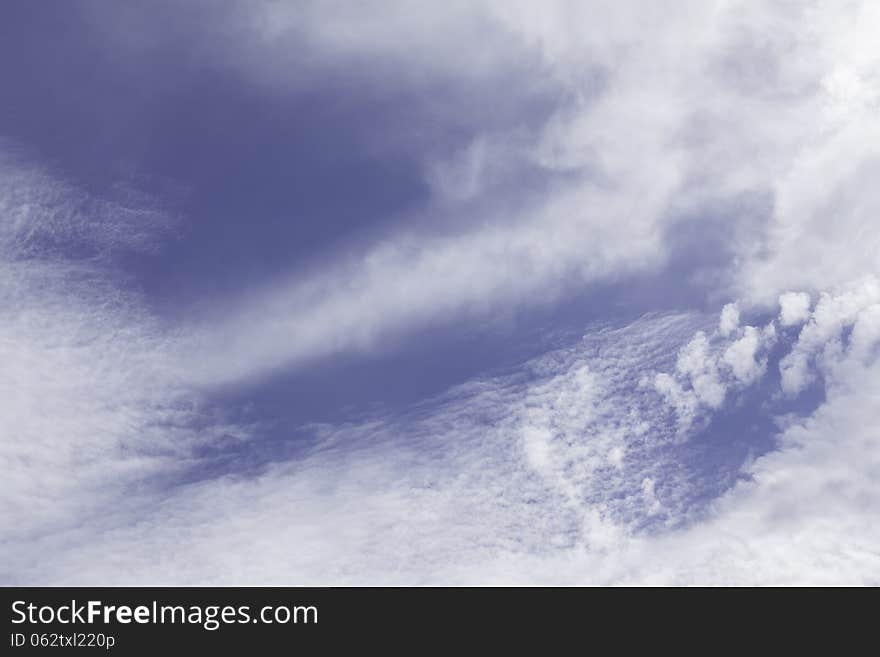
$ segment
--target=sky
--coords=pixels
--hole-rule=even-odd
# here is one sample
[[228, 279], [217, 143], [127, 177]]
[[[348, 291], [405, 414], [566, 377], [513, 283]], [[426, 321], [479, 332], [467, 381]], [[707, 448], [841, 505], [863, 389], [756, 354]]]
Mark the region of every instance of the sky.
[[0, 583], [10, 585], [807, 585], [880, 585], [880, 113], [880, 6], [872, 2], [471, 0], [440, 3], [273, 1], [114, 3], [84, 0], [45, 4], [13, 0], [0, 7]]

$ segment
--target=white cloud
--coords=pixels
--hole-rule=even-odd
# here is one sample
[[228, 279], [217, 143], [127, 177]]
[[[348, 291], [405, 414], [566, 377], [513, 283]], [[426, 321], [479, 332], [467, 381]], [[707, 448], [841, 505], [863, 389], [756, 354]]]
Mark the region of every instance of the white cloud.
[[725, 390], [720, 381], [715, 360], [710, 354], [708, 339], [704, 332], [698, 332], [692, 339], [679, 353], [675, 371], [689, 379], [698, 400], [714, 408], [720, 407], [724, 400]]
[[832, 396], [808, 421], [793, 426], [781, 435], [781, 449], [757, 459], [747, 470], [751, 480], [739, 484], [716, 502], [708, 519], [687, 529], [652, 538], [634, 538], [619, 534], [605, 553], [574, 548], [548, 557], [509, 552], [473, 565], [453, 567], [439, 574], [437, 581], [562, 584], [741, 585], [877, 585], [880, 581], [880, 556], [876, 550], [880, 529], [873, 518], [880, 500], [874, 477], [880, 463], [873, 426], [878, 410], [878, 372], [875, 364], [858, 388]]
[[790, 395], [796, 395], [803, 391], [815, 378], [818, 371], [832, 369], [838, 360], [842, 349], [843, 331], [857, 323], [863, 315], [870, 317], [872, 307], [880, 302], [880, 284], [876, 277], [870, 276], [840, 287], [832, 292], [821, 295], [808, 321], [801, 330], [794, 348], [780, 363], [783, 390]]
[[[179, 347], [144, 314], [135, 298], [106, 283], [104, 266], [39, 256], [41, 242], [21, 240], [38, 225], [21, 222], [3, 238], [5, 294], [19, 305], [0, 316], [4, 368], [3, 407], [4, 526], [14, 528], [3, 548], [3, 580], [12, 583], [619, 583], [877, 583], [880, 573], [871, 514], [877, 458], [871, 420], [876, 416], [880, 289], [875, 279], [866, 279], [822, 295], [791, 353], [828, 354], [814, 366], [828, 382], [828, 401], [810, 418], [793, 424], [779, 437], [781, 448], [745, 465], [750, 477], [713, 502], [672, 448], [684, 436], [697, 441], [701, 425], [670, 427], [666, 412], [671, 398], [678, 413], [712, 413], [733, 391], [754, 381], [775, 331], [747, 326], [709, 339], [713, 319], [690, 316], [646, 317], [626, 328], [594, 327], [580, 344], [550, 353], [506, 377], [471, 382], [410, 413], [357, 424], [312, 428], [321, 437], [315, 450], [250, 476], [229, 474], [166, 488], [150, 486], [150, 477], [172, 478], [194, 460], [191, 445], [245, 436], [199, 410], [199, 398], [180, 385], [173, 357]], [[35, 201], [27, 210], [29, 221], [54, 223], [52, 212]], [[32, 176], [25, 187], [35, 194], [55, 184], [46, 176]], [[24, 212], [7, 194], [2, 198], [12, 217]]]
[[747, 326], [743, 332], [743, 336], [731, 344], [725, 351], [722, 357], [723, 362], [729, 366], [737, 380], [744, 385], [749, 385], [761, 377], [766, 370], [766, 359], [757, 360], [756, 355], [761, 345], [761, 335], [755, 327]]
[[356, 424], [313, 428], [321, 438], [316, 448], [294, 460], [273, 464], [254, 476], [227, 475], [160, 491], [140, 490], [97, 517], [82, 518], [73, 526], [21, 540], [5, 554], [8, 572], [19, 581], [177, 582], [427, 582], [449, 564], [475, 563], [505, 549], [541, 553], [579, 544], [601, 548], [650, 518], [673, 523], [687, 512], [687, 472], [677, 473], [662, 450], [678, 438], [667, 426], [665, 410], [651, 391], [631, 390], [634, 376], [644, 364], [670, 365], [667, 343], [691, 333], [698, 318], [674, 317], [651, 318], [622, 329], [595, 329], [583, 344], [549, 353], [509, 377], [474, 381], [427, 405], [428, 410]]
[[723, 337], [727, 337], [739, 327], [740, 317], [740, 311], [737, 304], [728, 304], [723, 307], [719, 322], [719, 332]]
[[[808, 3], [688, 2], [672, 11], [639, 3], [485, 2], [413, 10], [407, 3], [390, 3], [379, 21], [373, 11], [313, 2], [301, 8], [269, 2], [233, 15], [243, 22], [229, 42], [247, 55], [235, 60], [242, 73], [278, 90], [314, 83], [322, 71], [351, 67], [380, 86], [402, 85], [445, 108], [437, 121], [465, 122], [475, 104], [489, 106], [511, 96], [506, 90], [540, 88], [556, 105], [546, 116], [517, 118], [516, 104], [497, 125], [482, 119], [461, 152], [425, 151], [423, 166], [445, 213], [473, 213], [447, 225], [441, 236], [408, 229], [347, 250], [355, 254], [268, 287], [260, 298], [224, 299], [188, 365], [197, 382], [216, 382], [251, 377], [340, 351], [368, 349], [429, 323], [487, 316], [498, 309], [551, 302], [566, 290], [664, 266], [669, 228], [684, 217], [711, 217], [721, 207], [755, 207], [735, 199], [773, 198], [767, 217], [730, 218], [759, 228], [737, 235], [726, 282], [745, 307], [773, 304], [780, 293], [793, 289], [824, 289], [880, 269], [878, 234], [873, 228], [880, 200], [873, 183], [880, 155], [876, 34], [880, 12], [872, 2], [818, 7]], [[523, 199], [511, 211], [510, 188], [486, 183], [515, 170], [547, 181], [547, 193]], [[479, 199], [479, 209], [456, 208], [455, 201]], [[461, 93], [437, 94], [432, 84]]]
[[[572, 281], [591, 281], [658, 263], [660, 237], [651, 220], [665, 202], [671, 189], [668, 180], [655, 180], [654, 189], [646, 188], [637, 202], [591, 186], [559, 196], [542, 209], [540, 221], [519, 221], [510, 225], [491, 224], [466, 235], [449, 238], [394, 237], [357, 260], [325, 268], [317, 276], [297, 279], [257, 295], [224, 304], [224, 317], [211, 317], [201, 342], [187, 347], [188, 368], [199, 383], [217, 383], [257, 375], [341, 351], [368, 349], [383, 339], [431, 322], [487, 316], [497, 305], [517, 306], [538, 294], [540, 303], [552, 303]], [[591, 207], [596, 218], [578, 216], [578, 208]], [[627, 218], [619, 217], [625, 205]]]
[[0, 521], [4, 534], [4, 551], [14, 544], [79, 524], [153, 475], [170, 473], [187, 465], [193, 446], [236, 434], [235, 428], [206, 422], [199, 411], [200, 399], [181, 385], [169, 346], [169, 336], [145, 313], [137, 296], [113, 284], [113, 258], [121, 250], [154, 248], [154, 241], [171, 227], [168, 218], [147, 207], [93, 199], [38, 169], [0, 153], [0, 432], [0, 469], [3, 473], [0, 500]]
[[654, 479], [647, 476], [642, 482], [642, 490], [644, 499], [647, 506], [647, 511], [648, 515], [654, 515], [658, 513], [662, 510], [662, 505], [656, 495], [655, 487], [656, 483]]
[[[292, 50], [337, 65], [359, 59], [363, 70], [418, 86], [421, 79], [496, 89], [525, 72], [549, 81], [558, 98], [556, 110], [531, 134], [504, 126], [444, 160], [433, 152], [425, 156], [430, 179], [446, 201], [479, 198], [496, 172], [492, 161], [515, 131], [517, 148], [500, 152], [554, 183], [546, 196], [527, 199], [515, 213], [489, 198], [463, 230], [431, 235], [398, 232], [254, 296], [224, 302], [217, 315], [198, 330], [163, 331], [136, 298], [109, 283], [104, 261], [66, 258], [64, 245], [77, 241], [97, 253], [150, 245], [156, 226], [142, 233], [131, 228], [161, 215], [100, 203], [77, 212], [74, 191], [51, 178], [4, 163], [0, 190], [0, 376], [5, 580], [30, 583], [493, 582], [590, 583], [880, 583], [876, 440], [880, 378], [876, 352], [880, 333], [880, 114], [877, 112], [880, 8], [875, 4], [686, 3], [673, 10], [640, 2], [574, 6], [566, 3], [457, 4], [451, 11], [394, 5], [381, 15], [324, 3], [293, 11], [276, 3], [254, 12], [256, 27], [241, 48], [235, 39], [222, 41], [243, 71], [284, 88]], [[366, 348], [418, 325], [488, 314], [499, 307], [548, 302], [566, 288], [662, 267], [669, 226], [683, 217], [703, 216], [725, 201], [770, 194], [774, 208], [761, 225], [763, 239], [733, 243], [732, 283], [740, 309], [772, 305], [782, 292], [825, 289], [808, 318], [809, 296], [783, 294], [780, 324], [807, 323], [780, 365], [782, 391], [795, 396], [814, 379], [825, 383], [827, 401], [810, 417], [783, 430], [779, 449], [745, 466], [748, 476], [707, 509], [671, 448], [764, 372], [773, 325], [760, 329], [733, 321], [731, 309], [718, 334], [702, 319], [689, 316], [645, 318], [627, 329], [597, 331], [593, 345], [552, 353], [509, 378], [475, 381], [436, 402], [432, 412], [318, 429], [323, 441], [302, 459], [268, 466], [259, 476], [227, 476], [173, 486], [158, 494], [147, 484], [153, 475], [171, 478], [189, 463], [199, 441], [239, 439], [243, 432], [199, 411], [202, 399], [188, 388], [234, 381], [344, 350]], [[677, 417], [677, 431], [669, 427], [669, 408]]]
[[808, 319], [810, 313], [811, 299], [808, 293], [787, 292], [779, 296], [780, 312], [779, 321], [782, 326], [791, 326], [802, 323]]
[[675, 370], [672, 374], [664, 372], [654, 374], [653, 387], [675, 411], [680, 434], [686, 433], [709, 412], [720, 409], [731, 391], [736, 392], [754, 384], [766, 374], [768, 361], [767, 354], [777, 341], [775, 325], [771, 322], [762, 329], [748, 325], [741, 327], [738, 304], [726, 304], [720, 313], [719, 330], [710, 339], [704, 331], [699, 331], [679, 350]]
[[699, 400], [693, 391], [687, 390], [672, 376], [667, 373], [657, 373], [653, 382], [654, 389], [663, 396], [667, 403], [675, 410], [679, 431], [683, 433], [690, 429], [696, 418], [699, 408]]
[[[410, 414], [346, 425], [314, 427], [322, 437], [317, 447], [297, 460], [272, 465], [256, 476], [230, 475], [179, 486], [155, 499], [148, 496], [88, 522], [23, 543], [5, 556], [20, 581], [64, 583], [313, 583], [870, 584], [880, 582], [880, 563], [874, 547], [879, 536], [871, 514], [879, 501], [873, 475], [879, 465], [872, 420], [878, 412], [877, 358], [849, 368], [850, 351], [843, 352], [825, 403], [809, 417], [792, 423], [778, 438], [780, 448], [743, 464], [745, 479], [714, 500], [701, 494], [692, 472], [668, 448], [679, 439], [666, 420], [662, 399], [633, 383], [640, 373], [674, 367], [669, 345], [682, 344], [689, 355], [687, 336], [710, 323], [706, 318], [648, 317], [624, 329], [593, 328], [583, 344], [552, 352], [507, 377], [472, 381]], [[878, 312], [873, 307], [865, 317], [859, 344], [876, 344]], [[660, 530], [645, 533], [645, 522]]]

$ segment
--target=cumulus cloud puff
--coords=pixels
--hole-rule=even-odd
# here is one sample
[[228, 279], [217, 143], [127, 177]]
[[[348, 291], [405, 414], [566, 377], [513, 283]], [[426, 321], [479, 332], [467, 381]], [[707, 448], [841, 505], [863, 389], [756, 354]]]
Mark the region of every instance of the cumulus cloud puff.
[[[822, 294], [808, 321], [801, 330], [794, 348], [780, 363], [783, 390], [789, 394], [799, 394], [815, 377], [818, 370], [833, 373], [840, 365], [842, 353], [866, 353], [870, 351], [871, 339], [863, 340], [862, 335], [873, 335], [872, 322], [877, 304], [880, 303], [880, 285], [876, 277], [871, 276], [843, 286], [834, 292]], [[849, 341], [851, 346], [847, 351], [843, 331], [858, 327], [858, 334], [854, 329]]]
[[810, 295], [807, 293], [786, 292], [779, 297], [780, 310], [779, 321], [782, 326], [792, 326], [804, 322], [809, 316], [811, 302]]

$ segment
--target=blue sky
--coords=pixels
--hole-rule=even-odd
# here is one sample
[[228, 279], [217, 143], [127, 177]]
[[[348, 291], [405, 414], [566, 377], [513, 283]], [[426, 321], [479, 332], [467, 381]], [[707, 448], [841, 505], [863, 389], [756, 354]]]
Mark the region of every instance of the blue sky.
[[230, 2], [150, 5], [10, 2], [0, 10], [0, 315], [3, 567], [4, 583], [270, 584], [427, 583], [684, 584], [877, 583], [879, 575], [876, 430], [880, 307], [876, 175], [880, 162], [880, 51], [874, 42], [880, 14], [869, 2], [831, 8], [769, 2], [582, 3], [452, 2], [442, 7], [405, 3]]

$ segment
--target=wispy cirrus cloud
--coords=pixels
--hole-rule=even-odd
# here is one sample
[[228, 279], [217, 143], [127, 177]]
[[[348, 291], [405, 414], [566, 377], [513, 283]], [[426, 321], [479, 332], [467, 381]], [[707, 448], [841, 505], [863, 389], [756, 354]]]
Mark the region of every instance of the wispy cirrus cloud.
[[[270, 465], [260, 474], [229, 474], [179, 485], [158, 495], [145, 491], [99, 520], [34, 540], [44, 552], [39, 565], [14, 552], [11, 563], [26, 582], [48, 576], [62, 582], [307, 583], [549, 582], [562, 583], [872, 583], [880, 574], [873, 527], [873, 471], [877, 466], [870, 419], [876, 412], [876, 358], [865, 358], [879, 337], [854, 340], [828, 370], [827, 400], [816, 409], [792, 417], [781, 396], [749, 398], [748, 388], [734, 389], [703, 423], [681, 431], [669, 419], [668, 399], [643, 383], [657, 370], [678, 371], [675, 345], [688, 355], [694, 331], [709, 332], [716, 318], [683, 315], [646, 317], [627, 328], [596, 327], [580, 342], [523, 365], [507, 376], [473, 381], [404, 414], [309, 428], [318, 441], [299, 458]], [[738, 422], [725, 430], [723, 417], [745, 403], [750, 421], [778, 422], [777, 445], [749, 441]], [[774, 354], [773, 367], [798, 345], [798, 336], [785, 334], [783, 352]], [[877, 314], [867, 307], [856, 321], [874, 326]], [[719, 342], [710, 353], [721, 360], [729, 347]], [[734, 345], [744, 338], [733, 335], [722, 339]], [[848, 385], [831, 384], [846, 372]], [[96, 555], [116, 554], [111, 564]], [[742, 383], [731, 369], [728, 381]]]
[[91, 197], [24, 159], [4, 153], [0, 165], [0, 355], [3, 365], [0, 381], [0, 455], [3, 478], [0, 518], [5, 552], [26, 541], [80, 524], [159, 473], [184, 467], [195, 445], [236, 434], [236, 428], [211, 421], [200, 409], [200, 397], [184, 387], [171, 353], [175, 333], [150, 316], [137, 294], [121, 285], [117, 257], [124, 252], [151, 249], [174, 225], [168, 215], [136, 199], [102, 200]]

